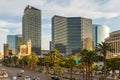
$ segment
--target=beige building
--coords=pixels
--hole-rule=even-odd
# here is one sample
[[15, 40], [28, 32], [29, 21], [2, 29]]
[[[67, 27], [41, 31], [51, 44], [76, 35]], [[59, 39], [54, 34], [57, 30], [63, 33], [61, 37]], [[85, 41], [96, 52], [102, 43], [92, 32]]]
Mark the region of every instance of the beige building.
[[111, 54], [108, 54], [108, 57], [112, 58], [110, 57], [120, 56], [120, 30], [112, 32], [111, 31], [110, 35], [106, 40], [106, 42], [111, 43], [111, 45], [114, 50], [112, 53], [108, 52]]
[[31, 54], [31, 44], [32, 46], [31, 40], [28, 40], [27, 43], [27, 45], [20, 45], [20, 51], [18, 55], [19, 59], [21, 57], [27, 56]]
[[8, 56], [9, 55], [9, 51], [8, 53], [9, 49], [9, 45], [8, 44], [4, 44], [4, 57]]

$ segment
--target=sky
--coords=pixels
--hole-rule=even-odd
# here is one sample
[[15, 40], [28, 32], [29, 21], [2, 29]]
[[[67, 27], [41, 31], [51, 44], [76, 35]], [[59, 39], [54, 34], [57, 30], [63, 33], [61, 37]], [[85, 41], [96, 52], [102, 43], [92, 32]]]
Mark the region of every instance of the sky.
[[93, 20], [93, 24], [103, 24], [108, 26], [111, 30], [112, 31], [120, 30], [120, 0], [0, 0], [0, 52], [3, 52], [3, 44], [6, 43], [7, 37], [7, 35], [11, 35], [22, 34], [22, 20], [23, 12], [26, 6], [29, 5], [30, 5], [37, 8], [41, 10], [42, 14], [42, 49], [49, 49], [49, 42], [51, 39], [51, 18], [55, 15], [63, 16], [68, 17], [83, 17], [90, 18]]

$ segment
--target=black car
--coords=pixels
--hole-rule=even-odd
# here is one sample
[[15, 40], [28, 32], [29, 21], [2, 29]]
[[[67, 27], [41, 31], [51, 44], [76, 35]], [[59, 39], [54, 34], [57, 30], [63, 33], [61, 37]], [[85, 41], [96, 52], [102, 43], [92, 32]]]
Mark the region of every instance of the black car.
[[17, 77], [22, 77], [22, 74], [17, 74]]
[[61, 80], [58, 76], [54, 76], [50, 78], [53, 80]]

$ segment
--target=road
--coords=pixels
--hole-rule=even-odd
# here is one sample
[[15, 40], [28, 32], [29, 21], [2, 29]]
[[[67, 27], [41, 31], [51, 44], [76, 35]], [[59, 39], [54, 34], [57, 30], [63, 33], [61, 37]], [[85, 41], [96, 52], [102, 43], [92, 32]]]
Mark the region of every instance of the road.
[[[83, 80], [83, 76], [79, 74], [72, 74], [72, 77], [76, 79], [80, 79]], [[65, 77], [69, 77], [70, 79], [71, 74], [69, 73], [64, 73], [63, 77], [64, 76]], [[100, 80], [96, 77], [93, 77], [93, 80]]]
[[[18, 77], [17, 80], [24, 80], [25, 75], [26, 76], [30, 76], [31, 78], [35, 76], [39, 76], [40, 80], [50, 80], [52, 79], [48, 76], [37, 72], [31, 71], [33, 70], [24, 69], [24, 72], [22, 75], [22, 77]], [[1, 80], [12, 80], [13, 76], [17, 76], [17, 74], [20, 74], [20, 71], [23, 70], [23, 69], [19, 68], [6, 67], [2, 67], [5, 71], [6, 69], [7, 74], [8, 72], [9, 78], [0, 79]], [[73, 74], [73, 77], [77, 79], [81, 79], [82, 80], [82, 78], [83, 80], [82, 75], [77, 75]], [[70, 73], [64, 73], [64, 75], [62, 76], [66, 77], [70, 77]], [[98, 79], [94, 77], [94, 79], [92, 80], [98, 80]], [[63, 78], [63, 80], [64, 80], [64, 79]]]
[[[19, 80], [24, 80], [24, 78], [23, 77], [28, 76], [32, 77], [32, 78], [36, 76], [39, 76], [40, 80], [50, 80], [52, 79], [48, 76], [37, 72], [35, 72], [31, 70], [24, 69], [24, 72], [22, 75], [23, 76], [16, 79]], [[12, 80], [13, 75], [14, 76], [17, 76], [17, 74], [20, 74], [20, 71], [23, 70], [23, 69], [19, 68], [5, 67], [1, 67], [5, 69], [9, 76], [9, 78], [4, 79], [0, 79], [1, 80]]]

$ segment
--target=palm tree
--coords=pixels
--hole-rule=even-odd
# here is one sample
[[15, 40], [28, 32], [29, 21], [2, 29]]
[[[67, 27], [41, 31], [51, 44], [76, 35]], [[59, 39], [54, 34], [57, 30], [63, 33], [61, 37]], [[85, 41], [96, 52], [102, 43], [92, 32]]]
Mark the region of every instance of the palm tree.
[[[96, 56], [98, 55], [95, 53], [95, 51], [89, 51], [89, 50], [86, 50], [85, 49], [81, 52], [81, 61], [84, 62], [86, 64], [86, 78], [87, 80], [92, 80], [92, 66], [94, 62], [96, 61]], [[88, 79], [87, 78], [88, 78]]]
[[15, 54], [12, 58], [14, 66], [16, 66], [18, 63], [18, 58]]
[[19, 66], [23, 67], [21, 68], [26, 68], [27, 66], [28, 57], [26, 56], [22, 57], [19, 61]]
[[37, 62], [38, 64], [39, 60], [36, 54], [37, 53], [32, 52], [28, 57], [27, 55], [28, 59], [27, 63], [29, 68], [31, 69], [35, 69], [37, 66]]
[[[44, 56], [44, 72], [47, 71], [48, 74], [49, 72], [49, 68], [50, 60], [50, 56], [48, 55], [49, 56]], [[45, 69], [46, 67], [46, 70]]]
[[54, 75], [57, 70], [58, 65], [59, 67], [61, 60], [62, 62], [62, 56], [59, 52], [58, 50], [54, 49], [50, 52], [51, 61], [53, 66], [54, 71]]
[[76, 65], [75, 60], [76, 60], [76, 56], [72, 55], [68, 57], [66, 63], [70, 68], [70, 73], [71, 79], [69, 80], [72, 80], [73, 76], [72, 78], [73, 69]]
[[102, 42], [98, 44], [96, 50], [97, 48], [97, 52], [100, 52], [103, 56], [104, 69], [104, 80], [106, 80], [106, 75], [107, 77], [106, 70], [106, 58], [107, 52], [112, 52], [113, 50], [110, 43], [104, 42]]
[[[80, 72], [81, 70], [82, 72], [83, 80], [85, 80], [85, 70], [86, 64], [85, 63], [81, 61], [79, 65]], [[80, 75], [81, 75], [81, 74], [80, 73]]]

